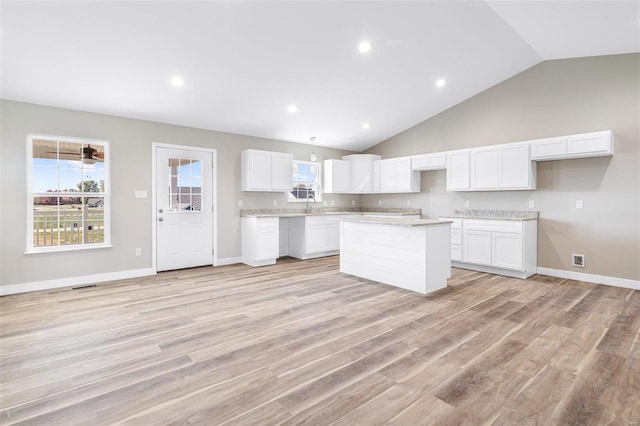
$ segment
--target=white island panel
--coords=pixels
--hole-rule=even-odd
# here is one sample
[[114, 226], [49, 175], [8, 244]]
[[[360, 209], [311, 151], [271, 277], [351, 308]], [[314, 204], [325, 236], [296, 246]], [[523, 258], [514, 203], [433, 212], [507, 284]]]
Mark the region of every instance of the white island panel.
[[450, 223], [446, 222], [424, 226], [399, 226], [395, 224], [387, 224], [351, 221], [343, 221], [341, 225], [340, 271], [349, 274], [424, 294], [446, 287], [451, 270], [449, 247], [450, 243]]

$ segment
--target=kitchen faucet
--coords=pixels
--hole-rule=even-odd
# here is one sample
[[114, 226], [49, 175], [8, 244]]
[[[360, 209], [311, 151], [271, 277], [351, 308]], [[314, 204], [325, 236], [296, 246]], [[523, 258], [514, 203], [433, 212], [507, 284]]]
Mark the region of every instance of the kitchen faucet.
[[309, 193], [307, 196], [306, 201], [306, 208], [305, 212], [308, 214], [311, 213], [311, 207], [309, 203], [309, 198], [313, 199], [314, 204], [316, 201], [314, 194]]

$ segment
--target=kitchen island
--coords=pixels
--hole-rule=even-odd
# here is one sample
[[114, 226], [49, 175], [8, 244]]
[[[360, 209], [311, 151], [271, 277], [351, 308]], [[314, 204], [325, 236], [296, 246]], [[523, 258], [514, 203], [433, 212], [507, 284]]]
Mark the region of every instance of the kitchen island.
[[340, 221], [340, 268], [341, 272], [424, 294], [432, 292], [446, 287], [448, 279], [451, 275], [450, 242], [450, 227], [451, 221], [403, 218], [395, 218], [347, 216], [333, 219]]

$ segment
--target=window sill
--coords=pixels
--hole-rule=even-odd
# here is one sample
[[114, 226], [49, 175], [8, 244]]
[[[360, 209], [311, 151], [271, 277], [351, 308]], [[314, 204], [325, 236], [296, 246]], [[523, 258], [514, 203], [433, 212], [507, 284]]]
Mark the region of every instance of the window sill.
[[69, 245], [71, 246], [57, 246], [43, 247], [33, 248], [28, 250], [23, 254], [29, 255], [36, 254], [51, 253], [55, 253], [75, 251], [81, 251], [99, 249], [112, 248], [112, 244], [101, 243], [103, 244]]

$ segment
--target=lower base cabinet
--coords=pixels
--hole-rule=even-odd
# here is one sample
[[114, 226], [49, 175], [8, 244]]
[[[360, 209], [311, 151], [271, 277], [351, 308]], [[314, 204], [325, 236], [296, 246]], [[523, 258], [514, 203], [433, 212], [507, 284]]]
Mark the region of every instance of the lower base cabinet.
[[241, 262], [251, 266], [263, 266], [275, 264], [279, 254], [279, 217], [241, 217]]
[[537, 272], [537, 220], [520, 221], [498, 220], [464, 219], [443, 217], [439, 219], [453, 221], [451, 232], [451, 252], [452, 266], [526, 279]]
[[289, 256], [303, 260], [308, 259], [339, 254], [340, 246], [340, 222], [323, 216], [304, 216], [304, 217], [289, 218]]

